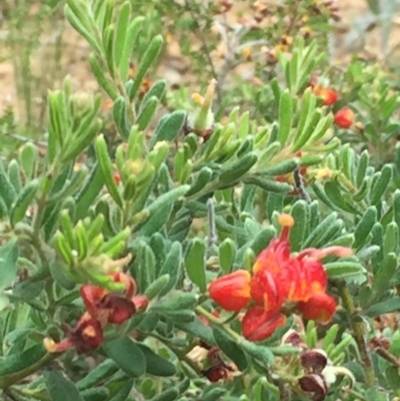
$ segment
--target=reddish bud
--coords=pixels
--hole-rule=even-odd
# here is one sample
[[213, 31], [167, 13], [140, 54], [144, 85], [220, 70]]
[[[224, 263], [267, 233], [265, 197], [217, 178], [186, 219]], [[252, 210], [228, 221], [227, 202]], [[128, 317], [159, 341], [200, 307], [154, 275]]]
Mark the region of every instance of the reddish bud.
[[326, 398], [327, 392], [327, 387], [326, 383], [324, 379], [321, 375], [317, 374], [311, 374], [303, 377], [299, 379], [299, 384], [302, 390], [309, 393], [313, 393], [312, 397], [311, 399], [315, 401], [322, 401]]
[[224, 309], [230, 311], [239, 311], [247, 305], [251, 299], [250, 292], [250, 286], [251, 276], [249, 272], [245, 270], [237, 270], [237, 271], [213, 280], [209, 286], [209, 294], [212, 299]]
[[335, 313], [336, 309], [336, 303], [335, 299], [328, 295], [324, 293], [317, 293], [312, 295], [307, 302], [299, 302], [297, 306], [298, 309], [305, 319], [309, 320], [313, 320], [317, 322], [325, 323], [329, 322], [332, 317]]
[[334, 120], [335, 124], [342, 128], [347, 128], [351, 127], [354, 122], [355, 117], [354, 113], [351, 109], [347, 107], [344, 107], [335, 113]]
[[137, 311], [143, 311], [147, 309], [149, 303], [149, 299], [144, 295], [137, 295], [132, 298], [132, 301]]
[[336, 103], [339, 97], [338, 93], [332, 89], [328, 88], [324, 88], [317, 85], [313, 87], [313, 93], [317, 96], [322, 98], [323, 100], [323, 105], [327, 106], [331, 106]]
[[300, 357], [300, 361], [302, 365], [305, 369], [311, 373], [321, 373], [327, 364], [328, 360], [326, 353], [322, 350], [318, 349], [308, 350], [303, 352]]
[[218, 366], [213, 366], [207, 369], [202, 371], [202, 374], [211, 382], [217, 382], [222, 379], [224, 379], [228, 377], [228, 371], [222, 366], [220, 366], [216, 365]]
[[266, 311], [263, 307], [255, 306], [248, 310], [243, 318], [242, 323], [242, 328], [243, 336], [247, 339], [251, 341], [261, 341], [271, 336], [275, 331], [275, 330], [284, 325], [286, 321], [286, 317], [282, 314], [278, 313], [273, 313]]

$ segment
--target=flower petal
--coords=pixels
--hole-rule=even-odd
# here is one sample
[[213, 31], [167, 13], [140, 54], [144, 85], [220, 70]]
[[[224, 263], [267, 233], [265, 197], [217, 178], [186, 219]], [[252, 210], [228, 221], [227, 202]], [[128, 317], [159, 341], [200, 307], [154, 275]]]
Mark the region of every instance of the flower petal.
[[317, 322], [325, 323], [329, 322], [332, 317], [335, 313], [336, 309], [336, 300], [330, 296], [324, 293], [318, 293], [311, 296], [307, 302], [299, 302], [297, 306], [300, 313], [308, 320], [313, 320]]
[[209, 286], [209, 294], [212, 299], [224, 309], [230, 311], [239, 311], [247, 305], [251, 299], [250, 292], [250, 286], [251, 276], [249, 272], [245, 270], [237, 270], [237, 271], [213, 280]]
[[243, 319], [242, 324], [242, 331], [245, 338], [251, 341], [261, 341], [269, 337], [274, 333], [276, 329], [284, 325], [286, 321], [286, 316], [282, 314], [278, 313], [272, 313], [265, 311], [263, 307], [259, 306], [256, 306], [249, 309], [246, 313]]

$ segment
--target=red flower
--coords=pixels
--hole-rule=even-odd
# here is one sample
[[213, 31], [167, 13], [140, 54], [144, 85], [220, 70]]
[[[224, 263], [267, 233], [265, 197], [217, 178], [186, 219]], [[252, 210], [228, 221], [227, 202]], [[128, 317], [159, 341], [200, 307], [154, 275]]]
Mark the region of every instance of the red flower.
[[104, 342], [102, 327], [100, 322], [92, 317], [89, 313], [85, 313], [78, 322], [75, 328], [68, 333], [67, 338], [56, 344], [53, 340], [46, 338], [44, 340], [44, 345], [48, 352], [52, 353], [65, 351], [75, 347], [78, 353], [85, 353], [94, 350], [100, 346]]
[[342, 128], [347, 128], [351, 127], [354, 122], [354, 113], [351, 109], [347, 107], [344, 107], [335, 113], [334, 120], [335, 124]]
[[299, 302], [296, 307], [306, 320], [314, 320], [318, 322], [325, 323], [329, 322], [336, 310], [336, 303], [335, 299], [328, 295], [324, 293], [316, 293], [310, 297], [308, 301], [304, 302]]
[[121, 324], [130, 318], [135, 312], [137, 308], [131, 298], [136, 290], [136, 284], [133, 279], [133, 278], [121, 272], [113, 274], [114, 283], [123, 283], [125, 286], [125, 290], [121, 293], [109, 293], [106, 289], [89, 284], [82, 286], [80, 292], [87, 310], [92, 316], [102, 321], [105, 320], [110, 323]]
[[336, 103], [339, 97], [338, 93], [332, 89], [330, 88], [325, 88], [318, 85], [317, 85], [313, 87], [313, 93], [317, 96], [322, 98], [323, 100], [323, 105], [327, 106], [331, 106]]
[[242, 331], [245, 338], [251, 341], [260, 341], [264, 340], [269, 337], [274, 333], [276, 329], [284, 325], [286, 321], [286, 316], [282, 314], [274, 312], [269, 311], [260, 306], [254, 306], [248, 310], [243, 318], [242, 323]]
[[230, 311], [239, 311], [247, 305], [251, 298], [250, 293], [250, 286], [251, 276], [249, 272], [245, 270], [238, 270], [216, 279], [212, 281], [209, 287], [209, 294], [212, 299], [224, 309]]
[[291, 215], [283, 214], [279, 216], [279, 223], [283, 227], [280, 237], [272, 240], [267, 248], [259, 254], [253, 267], [253, 277], [246, 270], [240, 270], [214, 280], [210, 285], [209, 290], [211, 298], [223, 308], [230, 311], [239, 311], [253, 301], [256, 305], [247, 310], [242, 321], [242, 328], [243, 334], [248, 340], [258, 341], [269, 337], [276, 329], [284, 324], [286, 317], [279, 312], [285, 301], [298, 303], [298, 309], [306, 319], [313, 319], [320, 322], [327, 322], [333, 315], [336, 308], [336, 301], [326, 294], [328, 278], [321, 259], [332, 254], [341, 257], [346, 257], [352, 255], [352, 249], [338, 246], [321, 249], [309, 248], [302, 251], [295, 256], [291, 255], [290, 244], [288, 240], [291, 227], [295, 224]]

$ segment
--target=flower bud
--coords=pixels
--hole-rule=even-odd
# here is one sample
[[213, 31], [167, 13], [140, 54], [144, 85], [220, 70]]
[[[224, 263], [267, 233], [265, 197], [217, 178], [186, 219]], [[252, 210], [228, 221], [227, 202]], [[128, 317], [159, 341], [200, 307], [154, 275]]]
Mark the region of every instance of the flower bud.
[[313, 349], [305, 351], [301, 354], [300, 359], [301, 364], [305, 369], [311, 373], [316, 373], [320, 374], [323, 371], [327, 364], [328, 360], [327, 354], [321, 349]]
[[299, 384], [302, 390], [308, 393], [313, 393], [312, 400], [317, 401], [323, 401], [327, 394], [327, 386], [324, 379], [321, 375], [317, 374], [311, 374], [303, 377], [299, 379]]
[[335, 124], [342, 128], [348, 128], [352, 126], [353, 125], [355, 116], [353, 111], [349, 108], [348, 107], [344, 107], [335, 113], [334, 120]]
[[251, 276], [249, 272], [241, 269], [216, 279], [212, 281], [209, 287], [209, 294], [212, 299], [225, 310], [232, 311], [239, 311], [247, 305], [251, 299], [250, 292], [250, 288]]

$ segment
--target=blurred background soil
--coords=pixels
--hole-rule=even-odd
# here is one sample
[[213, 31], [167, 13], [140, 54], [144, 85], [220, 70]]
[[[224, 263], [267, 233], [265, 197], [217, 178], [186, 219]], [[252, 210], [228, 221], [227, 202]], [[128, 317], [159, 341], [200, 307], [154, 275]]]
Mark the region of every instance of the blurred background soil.
[[[64, 22], [60, 21], [60, 25], [47, 21], [42, 22], [48, 25], [39, 39], [40, 45], [36, 46], [30, 58], [31, 77], [24, 76], [23, 79], [40, 79], [40, 87], [43, 93], [38, 92], [34, 100], [39, 107], [47, 90], [57, 87], [66, 75], [70, 75], [76, 90], [87, 90], [96, 89], [96, 85], [87, 62], [88, 47], [84, 40]], [[392, 62], [400, 64], [400, 14], [395, 16], [389, 11], [387, 16], [386, 31], [379, 30], [375, 25], [366, 0], [337, 0], [340, 10], [341, 21], [335, 25], [336, 32], [334, 42], [334, 55], [339, 61], [344, 61], [356, 52], [368, 57], [372, 57], [381, 60], [384, 54], [389, 55]], [[13, 44], [14, 48], [12, 53], [4, 45], [4, 39], [7, 35], [7, 22], [1, 13], [2, 9], [1, 3], [6, 0], [0, 0], [0, 116], [10, 104], [18, 117], [22, 117], [21, 113], [26, 112], [17, 94], [22, 92], [17, 89], [19, 79], [15, 80], [15, 76], [27, 74], [17, 70], [19, 66], [12, 62], [13, 52], [18, 52], [18, 43]], [[178, 44], [172, 40], [169, 44], [167, 56], [164, 60], [159, 72], [170, 84], [181, 83], [190, 78], [185, 75], [185, 62], [181, 58]], [[52, 66], [56, 44], [58, 40], [62, 40], [62, 53], [58, 62], [61, 68]], [[21, 28], [21, 34], [31, 36], [29, 20]], [[38, 11], [38, 6], [34, 1], [30, 8], [30, 15], [34, 16]], [[241, 1], [237, 1], [232, 12], [244, 7]], [[397, 0], [382, 0], [393, 4]], [[387, 47], [383, 43], [382, 38], [389, 37], [385, 42]]]

